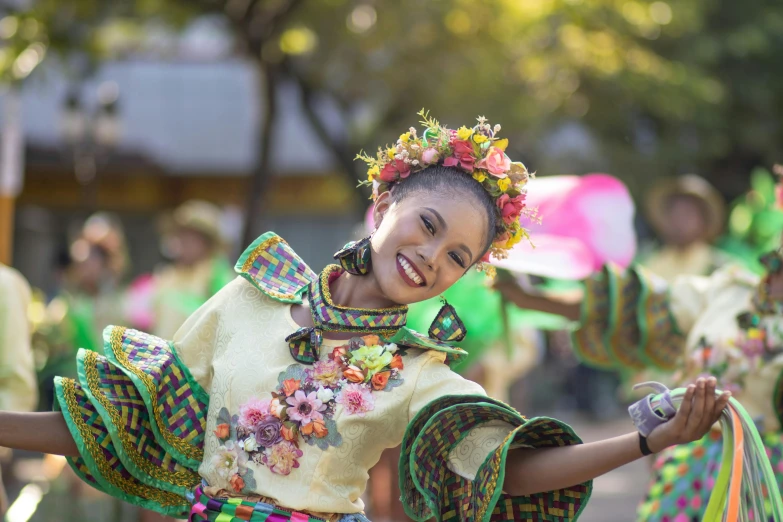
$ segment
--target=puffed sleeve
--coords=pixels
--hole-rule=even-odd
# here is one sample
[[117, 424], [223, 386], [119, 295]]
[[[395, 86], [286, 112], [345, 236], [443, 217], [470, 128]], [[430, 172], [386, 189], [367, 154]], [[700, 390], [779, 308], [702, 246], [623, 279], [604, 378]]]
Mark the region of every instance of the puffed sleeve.
[[502, 521], [525, 520], [560, 521], [575, 520], [584, 507], [591, 492], [592, 481], [569, 488], [527, 496], [513, 496], [502, 492], [508, 451], [517, 447], [551, 447], [582, 443], [569, 426], [556, 420], [543, 417], [526, 419], [505, 403], [487, 397], [480, 386], [455, 374], [443, 362], [443, 357], [434, 356], [420, 372], [409, 408], [410, 420], [403, 440], [400, 464], [400, 487], [406, 512], [413, 520], [422, 521], [430, 518], [469, 521]]
[[81, 349], [77, 356], [78, 379], [57, 377], [55, 381], [56, 407], [61, 410], [80, 453], [79, 457], [69, 458], [69, 464], [80, 477], [95, 488], [131, 503], [171, 516], [185, 518], [191, 508], [187, 496], [200, 481], [198, 468], [202, 461], [209, 398], [208, 391], [212, 374], [212, 357], [221, 323], [221, 311], [236, 290], [230, 283], [192, 315], [170, 341], [140, 331], [117, 326], [107, 327], [104, 332], [105, 356]]
[[699, 285], [688, 286], [675, 285], [671, 290], [665, 281], [638, 265], [624, 271], [613, 265], [606, 265], [601, 271], [584, 281], [585, 291], [580, 322], [572, 337], [574, 348], [580, 359], [587, 364], [600, 368], [640, 370], [648, 367], [670, 372], [676, 367], [685, 347], [685, 334], [699, 312], [699, 300], [696, 296]]

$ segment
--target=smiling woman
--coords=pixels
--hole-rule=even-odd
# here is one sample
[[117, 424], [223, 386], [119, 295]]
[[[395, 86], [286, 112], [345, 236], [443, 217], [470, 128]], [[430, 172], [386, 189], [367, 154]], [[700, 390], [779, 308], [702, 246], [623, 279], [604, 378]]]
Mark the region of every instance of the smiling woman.
[[239, 276], [193, 314], [170, 341], [125, 328], [109, 327], [105, 333], [105, 357], [89, 351], [78, 355], [78, 380], [56, 379], [59, 414], [0, 414], [0, 446], [66, 453], [75, 472], [92, 486], [138, 505], [195, 521], [366, 521], [362, 499], [370, 469], [384, 450], [401, 444], [400, 485], [405, 512], [415, 520], [576, 520], [590, 495], [592, 478], [642, 456], [644, 452], [700, 438], [714, 422], [728, 398], [716, 396], [712, 380], [689, 389], [679, 413], [644, 438], [637, 433], [585, 446], [568, 425], [549, 418], [527, 419], [449, 369], [448, 363], [466, 354], [453, 343], [464, 336], [464, 326], [450, 306], [444, 306], [426, 336], [406, 327], [408, 304], [434, 297], [452, 286], [472, 265], [482, 269], [489, 255], [499, 258], [528, 234], [521, 225], [528, 174], [524, 166], [505, 156], [506, 143], [482, 117], [476, 127], [450, 130], [422, 113], [426, 129], [420, 138], [413, 128], [368, 162], [368, 184], [373, 185], [375, 230], [371, 237], [346, 246], [335, 255], [341, 266], [331, 265], [318, 275], [275, 233], [266, 233], [247, 248], [234, 267]]

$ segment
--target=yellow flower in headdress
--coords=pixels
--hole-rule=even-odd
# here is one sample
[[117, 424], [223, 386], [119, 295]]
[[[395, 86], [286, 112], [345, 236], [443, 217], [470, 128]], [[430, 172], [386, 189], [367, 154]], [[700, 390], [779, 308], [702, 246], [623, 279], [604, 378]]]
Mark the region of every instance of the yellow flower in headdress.
[[481, 134], [475, 134], [473, 137], [473, 141], [478, 144], [481, 144], [487, 141], [488, 141], [488, 139], [485, 135]]
[[498, 188], [503, 192], [507, 192], [508, 188], [511, 186], [511, 182], [510, 178], [506, 177], [506, 178], [499, 179], [497, 183], [498, 184]]
[[457, 137], [461, 140], [467, 140], [472, 135], [473, 131], [472, 129], [468, 129], [467, 127], [463, 126], [457, 131]]
[[386, 152], [389, 159], [392, 160], [393, 160], [396, 153], [396, 149], [394, 148], [388, 148]]
[[486, 179], [486, 175], [483, 171], [479, 170], [475, 170], [473, 174], [473, 178], [480, 183], [483, 183]]
[[400, 135], [399, 139], [404, 143], [408, 143], [411, 137], [411, 133], [409, 132], [407, 132]]
[[380, 174], [380, 170], [378, 166], [374, 165], [367, 172], [369, 181], [373, 181], [375, 177], [379, 175]]

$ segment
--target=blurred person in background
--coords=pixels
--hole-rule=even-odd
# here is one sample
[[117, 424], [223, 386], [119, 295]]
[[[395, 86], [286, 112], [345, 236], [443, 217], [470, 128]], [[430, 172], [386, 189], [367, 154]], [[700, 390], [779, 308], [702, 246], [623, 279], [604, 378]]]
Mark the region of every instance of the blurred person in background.
[[164, 219], [162, 243], [163, 254], [172, 261], [157, 270], [152, 275], [142, 276], [133, 283], [129, 292], [129, 300], [131, 324], [165, 338], [171, 338], [188, 317], [226, 284], [236, 276], [227, 261], [221, 230], [222, 214], [220, 208], [209, 202], [198, 200], [190, 200], [179, 206], [171, 215]]
[[[34, 411], [37, 404], [38, 394], [33, 356], [30, 341], [30, 331], [27, 312], [31, 297], [31, 290], [25, 279], [15, 270], [0, 263], [0, 410], [17, 411]], [[0, 448], [0, 468], [8, 476], [11, 451], [5, 448]], [[4, 473], [0, 472], [0, 518], [8, 508], [8, 501], [2, 479]]]
[[[731, 391], [755, 421], [777, 480], [763, 495], [769, 507], [769, 495], [780, 495], [779, 489], [783, 489], [783, 325], [783, 249], [779, 246], [759, 259], [766, 272], [761, 277], [736, 264], [724, 266], [707, 275], [680, 276], [671, 285], [644, 267], [634, 265], [625, 271], [609, 265], [585, 281], [585, 296], [579, 300], [567, 302], [551, 295], [535, 294], [517, 285], [507, 284], [499, 288], [508, 299], [523, 308], [560, 314], [580, 324], [573, 334], [574, 346], [581, 360], [598, 368], [638, 374], [651, 369], [657, 376], [666, 376], [666, 384], [673, 387], [705, 375], [716, 376], [719, 389]], [[721, 465], [723, 444], [720, 430], [715, 426], [704, 438], [676, 448], [670, 448], [655, 456], [649, 492], [638, 510], [638, 520], [646, 522], [702, 520]], [[783, 231], [782, 225], [778, 230], [778, 245]]]
[[709, 182], [698, 176], [690, 174], [659, 182], [653, 187], [646, 199], [646, 217], [662, 244], [648, 252], [640, 254], [639, 262], [654, 273], [671, 283], [680, 275], [707, 275], [728, 262], [728, 257], [712, 245], [723, 232], [726, 212], [723, 197]]
[[41, 323], [36, 325], [33, 342], [37, 352], [42, 353], [43, 365], [39, 377], [42, 387], [42, 408], [47, 409], [51, 406], [52, 394], [51, 382], [54, 375], [74, 375], [72, 360], [77, 350], [81, 348], [103, 354], [104, 343], [102, 331], [106, 324], [121, 324], [125, 323], [123, 278], [128, 271], [128, 254], [123, 230], [118, 218], [108, 213], [97, 213], [88, 218], [69, 247], [62, 271], [62, 288], [46, 307], [45, 314]]

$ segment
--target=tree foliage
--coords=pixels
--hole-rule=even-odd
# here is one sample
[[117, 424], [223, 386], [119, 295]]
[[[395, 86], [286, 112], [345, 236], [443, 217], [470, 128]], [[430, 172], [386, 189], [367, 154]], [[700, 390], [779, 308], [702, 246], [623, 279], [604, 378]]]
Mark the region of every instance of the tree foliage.
[[[33, 11], [11, 12], [0, 23], [0, 78], [20, 81], [38, 56], [55, 51], [79, 52], [96, 60], [139, 52], [138, 43], [151, 21], [175, 27], [206, 13], [223, 17], [235, 38], [237, 51], [250, 57], [267, 74], [297, 80], [314, 127], [337, 155], [349, 176], [357, 176], [349, 160], [354, 151], [389, 142], [415, 121], [415, 112], [424, 106], [450, 125], [464, 124], [480, 113], [502, 123], [512, 143], [509, 152], [543, 174], [602, 170], [618, 175], [640, 190], [656, 177], [694, 171], [711, 178], [726, 192], [741, 192], [751, 167], [779, 160], [781, 137], [779, 120], [783, 75], [777, 61], [783, 46], [783, 5], [773, 0], [524, 0], [374, 0], [129, 0], [110, 2], [95, 0], [38, 0]], [[346, 132], [337, 132], [320, 119], [318, 107], [327, 101], [340, 112]]]

